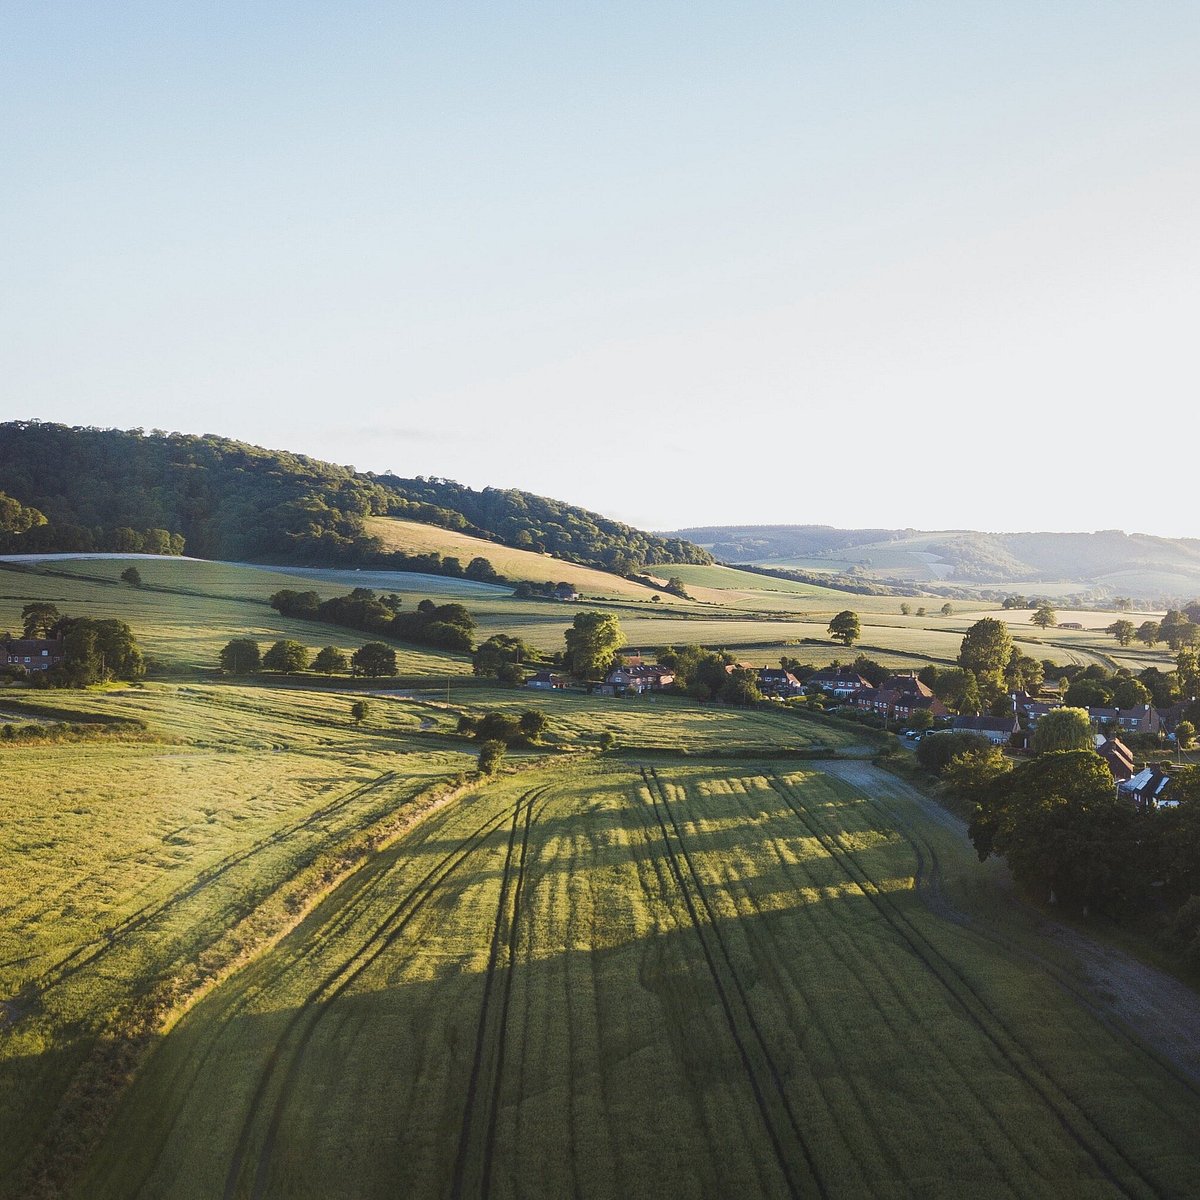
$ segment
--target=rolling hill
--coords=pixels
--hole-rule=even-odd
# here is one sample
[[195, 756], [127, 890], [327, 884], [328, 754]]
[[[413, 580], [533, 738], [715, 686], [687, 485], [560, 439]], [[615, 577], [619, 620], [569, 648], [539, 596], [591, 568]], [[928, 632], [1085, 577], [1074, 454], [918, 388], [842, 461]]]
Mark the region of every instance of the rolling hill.
[[1089, 594], [1098, 599], [1125, 594], [1136, 600], [1162, 602], [1191, 598], [1200, 592], [1200, 539], [1170, 538], [1113, 530], [1082, 533], [1017, 532], [993, 533], [964, 530], [922, 531], [911, 529], [838, 529], [829, 526], [743, 526], [687, 528], [665, 536], [687, 538], [710, 550], [719, 561], [834, 575], [849, 574], [934, 590], [946, 587], [1013, 589], [1058, 585], [1056, 589]]

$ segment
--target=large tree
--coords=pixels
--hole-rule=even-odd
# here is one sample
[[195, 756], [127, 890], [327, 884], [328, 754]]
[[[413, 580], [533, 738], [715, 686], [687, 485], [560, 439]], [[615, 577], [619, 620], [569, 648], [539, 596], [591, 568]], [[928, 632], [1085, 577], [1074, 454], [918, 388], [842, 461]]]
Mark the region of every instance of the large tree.
[[599, 679], [609, 670], [619, 649], [625, 644], [625, 638], [617, 618], [612, 612], [586, 611], [576, 614], [572, 625], [564, 631], [566, 650], [563, 662], [573, 674], [582, 679]]
[[276, 642], [267, 650], [263, 657], [263, 666], [268, 670], [288, 674], [304, 671], [309, 661], [309, 653], [305, 646], [296, 640], [284, 639]]
[[858, 614], [851, 610], [843, 610], [835, 615], [830, 621], [828, 627], [829, 634], [836, 640], [841, 641], [844, 645], [849, 646], [859, 638], [861, 630]]
[[1054, 609], [1048, 604], [1042, 602], [1034, 612], [1030, 619], [1031, 622], [1043, 629], [1057, 625], [1057, 615]]
[[1129, 646], [1137, 635], [1137, 629], [1129, 619], [1119, 619], [1108, 626], [1106, 632], [1115, 637], [1122, 646]]
[[1008, 627], [1004, 622], [993, 618], [983, 618], [969, 627], [962, 641], [958, 661], [960, 666], [973, 673], [984, 691], [998, 692], [1002, 687], [1004, 671], [1012, 655], [1013, 643]]
[[349, 668], [349, 662], [346, 653], [335, 646], [326, 646], [319, 651], [313, 661], [312, 666], [314, 670], [324, 674], [345, 673]]
[[1093, 745], [1093, 732], [1087, 712], [1080, 708], [1062, 707], [1045, 714], [1038, 720], [1034, 735], [1032, 749], [1036, 755], [1060, 751], [1089, 750]]
[[220, 667], [225, 673], [235, 675], [246, 675], [260, 671], [262, 664], [261, 650], [257, 642], [249, 638], [237, 638], [228, 642], [219, 653]]
[[1135, 868], [1129, 848], [1137, 842], [1133, 826], [1138, 818], [1131, 806], [1117, 798], [1110, 771], [1102, 759], [1090, 749], [1041, 754], [995, 780], [977, 806], [969, 831], [981, 862], [993, 853], [1004, 857], [1018, 883], [1043, 897], [1080, 905], [1116, 903], [1132, 885]]
[[394, 676], [397, 672], [396, 650], [381, 642], [368, 642], [354, 652], [351, 658], [351, 673], [356, 676], [375, 677]]
[[1151, 648], [1161, 639], [1160, 623], [1152, 620], [1147, 620], [1140, 625], [1137, 632], [1138, 639]]
[[23, 607], [21, 614], [25, 638], [44, 638], [49, 636], [60, 620], [61, 614], [54, 604], [47, 602], [31, 602]]

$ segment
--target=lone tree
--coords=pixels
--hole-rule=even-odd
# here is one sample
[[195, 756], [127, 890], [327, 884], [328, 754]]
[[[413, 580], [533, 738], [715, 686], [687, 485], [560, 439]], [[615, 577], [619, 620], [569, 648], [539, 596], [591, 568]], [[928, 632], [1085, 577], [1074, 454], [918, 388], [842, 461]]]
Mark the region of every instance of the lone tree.
[[232, 639], [220, 652], [219, 659], [221, 670], [232, 675], [246, 675], [258, 672], [262, 666], [262, 656], [257, 642], [248, 638]]
[[120, 573], [120, 579], [133, 587], [139, 587], [143, 583], [139, 572], [136, 566], [130, 566]]
[[61, 614], [54, 604], [46, 602], [33, 602], [24, 606], [22, 610], [22, 617], [24, 637], [29, 638], [49, 637], [54, 626], [59, 622]]
[[960, 666], [975, 675], [981, 689], [993, 692], [1000, 692], [1005, 669], [1012, 655], [1013, 645], [1006, 623], [994, 618], [983, 618], [972, 625], [967, 631], [961, 644], [958, 660]]
[[309, 655], [305, 646], [296, 640], [286, 639], [275, 642], [263, 655], [262, 664], [265, 669], [285, 674], [289, 674], [304, 670], [308, 666]]
[[1129, 619], [1120, 619], [1109, 625], [1105, 631], [1114, 636], [1121, 646], [1129, 646], [1137, 635], [1137, 629]]
[[828, 624], [828, 631], [832, 638], [840, 641], [847, 647], [859, 638], [861, 630], [858, 614], [850, 610], [843, 610], [835, 615]]
[[585, 611], [576, 615], [572, 625], [564, 631], [566, 646], [564, 663], [573, 674], [584, 679], [597, 679], [607, 671], [625, 639], [618, 620], [614, 614], [594, 611]]
[[313, 661], [312, 665], [313, 669], [323, 674], [346, 673], [349, 668], [349, 662], [346, 654], [335, 646], [326, 646], [319, 651]]
[[953, 607], [951, 603], [947, 602], [942, 607], [941, 611], [942, 615], [947, 616], [953, 615]]
[[354, 652], [351, 658], [351, 671], [353, 675], [374, 678], [388, 676], [394, 676], [397, 672], [396, 651], [382, 642], [368, 642]]
[[1031, 617], [1030, 622], [1044, 629], [1058, 625], [1056, 611], [1048, 604], [1044, 603], [1039, 605]]
[[1032, 748], [1035, 755], [1064, 751], [1091, 750], [1093, 746], [1093, 734], [1088, 714], [1083, 708], [1063, 707], [1044, 714], [1038, 721], [1034, 735]]
[[478, 769], [481, 774], [488, 775], [494, 774], [500, 767], [506, 752], [505, 742], [495, 739], [485, 741], [481, 746], [478, 757]]
[[352, 702], [350, 709], [350, 713], [353, 720], [356, 725], [360, 725], [365, 721], [369, 714], [370, 710], [370, 706], [365, 699], [359, 699]]

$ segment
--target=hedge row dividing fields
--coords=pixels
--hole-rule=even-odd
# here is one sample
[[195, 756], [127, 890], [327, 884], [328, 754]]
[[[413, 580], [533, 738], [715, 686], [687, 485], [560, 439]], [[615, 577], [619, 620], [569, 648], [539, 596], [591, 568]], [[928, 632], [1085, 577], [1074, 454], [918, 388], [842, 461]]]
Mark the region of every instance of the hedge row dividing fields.
[[812, 1196], [1187, 1197], [1194, 1187], [1200, 1108], [1197, 1092], [1064, 981], [1069, 973], [1027, 951], [1028, 933], [953, 829], [932, 819], [868, 763], [830, 764], [858, 783], [775, 761], [713, 764], [595, 760], [507, 777], [430, 817], [337, 890], [273, 951], [214, 991], [166, 1036], [134, 1083], [76, 1193], [88, 1197], [305, 1197]]

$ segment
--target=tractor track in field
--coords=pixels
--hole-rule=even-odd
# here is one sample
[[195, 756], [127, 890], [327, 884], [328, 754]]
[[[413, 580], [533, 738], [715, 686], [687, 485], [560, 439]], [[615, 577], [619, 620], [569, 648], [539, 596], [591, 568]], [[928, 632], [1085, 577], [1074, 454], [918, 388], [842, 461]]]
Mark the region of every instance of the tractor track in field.
[[[534, 804], [549, 790], [544, 788], [524, 795], [514, 808], [489, 952], [472, 1062], [452, 1177], [451, 1196], [458, 1200], [463, 1196], [477, 1115], [481, 1080], [485, 1072], [484, 1060], [491, 1052], [491, 1086], [487, 1096], [478, 1195], [486, 1198], [490, 1192], [509, 1013], [519, 937], [519, 925]], [[495, 1029], [489, 1038], [490, 1015], [503, 945], [508, 964], [499, 993]]]
[[[272, 1083], [285, 1056], [285, 1044], [300, 1029], [276, 1097], [255, 1169], [251, 1195], [260, 1198], [266, 1189], [273, 1150], [307, 1045], [334, 1001], [403, 935], [409, 924], [435, 894], [439, 886], [457, 870], [508, 817], [507, 810], [486, 820], [446, 853], [395, 904], [371, 934], [339, 966], [328, 972], [303, 1000], [279, 1034], [263, 1068], [246, 1113], [230, 1163], [223, 1194], [224, 1200], [233, 1200], [243, 1177], [256, 1125]], [[526, 793], [516, 802], [518, 808], [532, 793]]]
[[[863, 948], [858, 954], [844, 952], [838, 938], [830, 938], [813, 914], [811, 905], [803, 905], [813, 936], [821, 941], [830, 955], [855, 982], [863, 994], [873, 994], [883, 987], [890, 994], [896, 1011], [906, 1014], [910, 1028], [925, 1030], [924, 1014], [915, 1007], [907, 990], [895, 979], [890, 967]], [[999, 1178], [1004, 1176], [1002, 1164], [988, 1144], [988, 1135], [1002, 1129], [994, 1108], [994, 1099], [977, 1090], [970, 1076], [936, 1039], [928, 1037], [921, 1052], [942, 1064], [947, 1076], [955, 1076], [979, 1106], [979, 1116], [963, 1114], [976, 1130], [978, 1149], [994, 1167]], [[820, 1008], [807, 1000], [802, 974], [798, 976], [786, 964], [786, 954], [778, 958], [789, 978], [791, 988], [804, 999], [809, 1008], [808, 1019], [832, 1045], [837, 1038], [820, 1018]], [[803, 864], [788, 861], [775, 845], [775, 854], [781, 870], [792, 881], [798, 872], [806, 885], [820, 888], [820, 883]], [[897, 1042], [907, 1041], [907, 1032], [894, 1018], [891, 1003], [876, 1006], [880, 1018]], [[877, 1139], [878, 1150], [896, 1179], [903, 1177], [903, 1167], [896, 1154], [887, 1144]], [[856, 1097], [864, 1114], [871, 1111], [871, 1096], [862, 1090], [851, 1073], [844, 1080]], [[1034, 1169], [1025, 1147], [1011, 1137], [1005, 1137], [1012, 1151]], [[748, 793], [738, 792], [738, 798], [744, 811], [753, 819], [757, 818]], [[749, 902], [759, 911], [751, 891], [743, 885], [743, 890]], [[836, 1107], [826, 1099], [831, 1118]], [[775, 962], [772, 969], [780, 970]]]
[[[1093, 993], [1059, 963], [980, 922], [954, 904], [945, 893], [944, 874], [936, 849], [890, 801], [870, 794], [857, 781], [839, 773], [838, 777], [855, 789], [867, 803], [886, 816], [895, 830], [911, 847], [917, 862], [915, 886], [925, 906], [936, 916], [958, 926], [975, 938], [1000, 948], [1011, 958], [1037, 967], [1074, 999], [1110, 1033], [1138, 1052], [1147, 1055], [1200, 1100], [1200, 1078], [1186, 1066], [1139, 1035], [1120, 1014], [1097, 1000]], [[1014, 904], [1026, 909], [1025, 903], [1014, 898]], [[926, 870], [926, 854], [930, 865]], [[1035, 911], [1032, 916], [1042, 919]]]
[[[978, 1029], [1019, 1077], [1041, 1099], [1071, 1139], [1088, 1155], [1105, 1179], [1124, 1196], [1157, 1196], [1156, 1187], [1047, 1074], [1037, 1079], [1036, 1062], [1005, 1022], [993, 1014], [976, 988], [887, 895], [858, 864], [855, 855], [802, 808], [787, 782], [773, 773], [768, 776], [770, 783], [799, 821], [841, 867], [848, 880], [860, 891], [956, 1002], [971, 1023]], [[1144, 1190], [1133, 1192], [1110, 1163], [1111, 1158], [1121, 1161], [1125, 1175], [1135, 1177]]]
[[[737, 1048], [763, 1122], [790, 1194], [797, 1199], [814, 1195], [824, 1198], [829, 1194], [787, 1094], [782, 1075], [751, 1008], [746, 990], [738, 973], [715, 912], [701, 882], [656, 769], [642, 767], [641, 772], [662, 837], [668, 861], [710, 973], [733, 1040]], [[726, 986], [697, 905], [697, 899], [704, 910], [721, 960], [769, 1075], [771, 1087], [783, 1109], [806, 1173], [797, 1179], [793, 1156], [787, 1153], [763, 1085], [736, 1016], [730, 988]], [[668, 819], [676, 837], [674, 845], [667, 827]], [[684, 863], [691, 881], [690, 888], [685, 880]]]
[[389, 771], [336, 797], [321, 807], [276, 830], [241, 850], [233, 852], [198, 872], [184, 889], [142, 907], [88, 942], [77, 947], [44, 970], [33, 982], [37, 996], [43, 995], [101, 959], [131, 935], [141, 931], [176, 905], [185, 902], [235, 868], [247, 862], [262, 851], [281, 844], [308, 826], [327, 819], [397, 778], [396, 772]]

